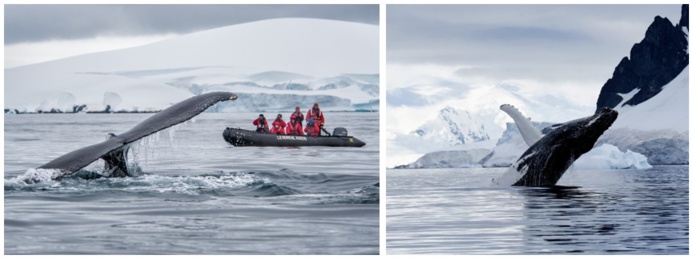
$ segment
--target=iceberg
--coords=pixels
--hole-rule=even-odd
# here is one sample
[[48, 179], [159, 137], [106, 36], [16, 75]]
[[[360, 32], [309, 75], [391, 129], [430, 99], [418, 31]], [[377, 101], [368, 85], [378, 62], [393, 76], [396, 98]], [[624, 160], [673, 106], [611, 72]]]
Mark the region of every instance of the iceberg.
[[628, 150], [624, 152], [620, 151], [618, 147], [608, 144], [602, 144], [585, 154], [575, 161], [574, 166], [575, 169], [648, 169], [653, 167], [648, 162], [646, 156], [642, 154]]

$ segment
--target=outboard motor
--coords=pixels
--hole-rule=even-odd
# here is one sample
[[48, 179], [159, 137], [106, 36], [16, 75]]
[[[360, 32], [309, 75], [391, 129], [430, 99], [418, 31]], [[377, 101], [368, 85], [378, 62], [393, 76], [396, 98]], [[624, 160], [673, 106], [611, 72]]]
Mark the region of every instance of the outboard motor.
[[342, 127], [337, 127], [335, 128], [334, 128], [332, 136], [347, 137], [348, 135], [347, 129]]

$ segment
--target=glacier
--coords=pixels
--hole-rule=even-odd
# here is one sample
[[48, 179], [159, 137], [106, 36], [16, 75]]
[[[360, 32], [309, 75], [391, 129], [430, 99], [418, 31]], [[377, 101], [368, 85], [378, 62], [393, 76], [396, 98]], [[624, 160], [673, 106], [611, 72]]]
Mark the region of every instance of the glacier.
[[[158, 111], [191, 96], [213, 91], [231, 91], [246, 99], [234, 110], [251, 111], [291, 111], [298, 105], [305, 110], [317, 101], [325, 111], [378, 110], [379, 96], [379, 26], [351, 22], [317, 19], [295, 18], [282, 18], [245, 23], [192, 33], [137, 47], [76, 56], [53, 61], [5, 69], [5, 111], [33, 112], [50, 111], [72, 112], [74, 107], [85, 105], [87, 111], [132, 111], [145, 112]], [[227, 107], [218, 107], [212, 111], [229, 111], [234, 109]]]

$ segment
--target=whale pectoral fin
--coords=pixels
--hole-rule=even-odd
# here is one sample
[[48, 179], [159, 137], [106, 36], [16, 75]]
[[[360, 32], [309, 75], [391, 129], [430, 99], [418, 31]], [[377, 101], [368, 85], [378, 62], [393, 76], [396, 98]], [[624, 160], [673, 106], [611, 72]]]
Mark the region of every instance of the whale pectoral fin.
[[218, 102], [228, 100], [234, 100], [238, 98], [235, 94], [227, 92], [213, 92], [192, 97], [176, 104], [160, 112], [153, 115], [126, 132], [117, 136], [113, 135], [107, 140], [101, 143], [85, 147], [71, 152], [57, 158], [39, 167], [43, 169], [58, 169], [62, 171], [64, 175], [73, 173], [85, 167], [97, 159], [102, 158], [106, 161], [106, 170], [112, 170], [112, 176], [129, 176], [127, 169], [126, 163], [128, 144], [150, 135], [154, 133], [186, 121], [199, 114], [209, 107]]
[[531, 146], [535, 143], [542, 138], [542, 133], [538, 129], [534, 127], [529, 118], [525, 117], [518, 109], [511, 105], [507, 104], [500, 105], [500, 109], [509, 115], [513, 120], [517, 126], [523, 138], [528, 146]]

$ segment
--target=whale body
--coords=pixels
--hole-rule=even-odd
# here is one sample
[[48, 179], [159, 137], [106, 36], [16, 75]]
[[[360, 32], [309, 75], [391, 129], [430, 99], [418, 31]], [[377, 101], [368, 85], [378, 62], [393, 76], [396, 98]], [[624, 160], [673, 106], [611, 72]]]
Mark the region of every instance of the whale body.
[[605, 108], [591, 116], [556, 125], [542, 137], [541, 132], [532, 126], [531, 122], [512, 106], [502, 104], [501, 109], [510, 115], [515, 121], [522, 136], [530, 146], [506, 172], [499, 179], [493, 179], [493, 184], [502, 185], [541, 187], [549, 187], [554, 186], [569, 167], [583, 154], [591, 150], [599, 137], [611, 126], [618, 116], [618, 112], [609, 108]]

